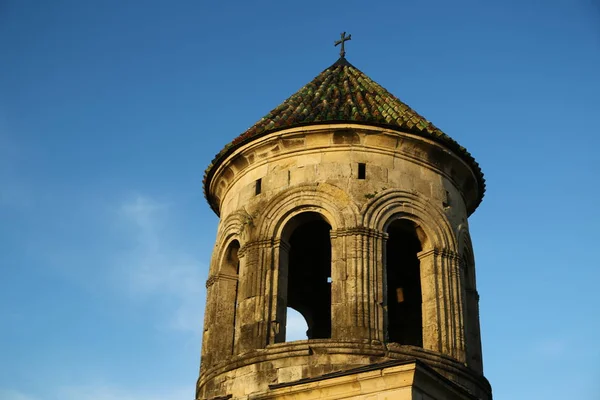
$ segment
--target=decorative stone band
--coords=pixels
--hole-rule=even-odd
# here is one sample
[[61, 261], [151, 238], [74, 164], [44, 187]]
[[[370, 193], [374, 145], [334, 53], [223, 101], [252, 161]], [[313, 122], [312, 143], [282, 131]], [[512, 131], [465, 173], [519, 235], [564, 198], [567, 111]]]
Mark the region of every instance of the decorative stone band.
[[439, 256], [455, 261], [460, 261], [460, 257], [457, 253], [453, 251], [448, 249], [444, 249], [434, 248], [435, 249], [430, 249], [422, 251], [418, 253], [418, 258], [421, 259], [425, 258], [432, 255]]
[[330, 236], [334, 238], [346, 236], [353, 236], [358, 235], [381, 239], [386, 239], [390, 236], [386, 233], [371, 228], [363, 227], [354, 227], [352, 228], [342, 229], [336, 230], [332, 230]]
[[[291, 154], [298, 155], [324, 151], [361, 148], [368, 152], [372, 151], [408, 160], [427, 169], [434, 170], [448, 179], [461, 189], [466, 200], [469, 215], [475, 210], [481, 201], [485, 188], [483, 176], [477, 163], [471, 164], [437, 141], [400, 130], [392, 130], [384, 127], [342, 122], [331, 124], [323, 124], [301, 127], [290, 128], [270, 133], [241, 145], [214, 164], [210, 166], [204, 181], [204, 193], [214, 211], [219, 215], [221, 204], [232, 184], [245, 174], [248, 168], [254, 168], [276, 158], [287, 157]], [[323, 141], [309, 141], [305, 139], [309, 134], [312, 138], [316, 135], [327, 136], [327, 147], [322, 146]], [[354, 132], [353, 138], [350, 144], [345, 140], [337, 140], [341, 132]], [[401, 140], [402, 146], [397, 145]]]
[[278, 239], [273, 241], [273, 245], [279, 247], [281, 251], [289, 252], [289, 251], [291, 248], [290, 244], [284, 240]]
[[[276, 384], [283, 383], [280, 379], [279, 369], [297, 365], [310, 366], [308, 376], [318, 376], [328, 372], [393, 360], [420, 360], [447, 378], [465, 388], [479, 399], [487, 400], [491, 399], [491, 388], [486, 378], [453, 358], [437, 352], [412, 346], [392, 344], [387, 345], [366, 340], [349, 340], [317, 339], [273, 344], [264, 349], [253, 350], [218, 363], [202, 371], [197, 383], [197, 392], [202, 392], [205, 385], [214, 385], [227, 381], [227, 377], [242, 372], [253, 373], [258, 370], [271, 379], [264, 379], [265, 383]], [[323, 360], [328, 360], [327, 365], [323, 364]]]

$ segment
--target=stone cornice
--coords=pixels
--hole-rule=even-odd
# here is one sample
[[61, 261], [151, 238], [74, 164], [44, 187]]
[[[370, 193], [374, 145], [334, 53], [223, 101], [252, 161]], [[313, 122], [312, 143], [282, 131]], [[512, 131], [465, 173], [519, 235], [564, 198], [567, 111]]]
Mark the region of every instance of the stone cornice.
[[390, 346], [383, 344], [371, 344], [361, 341], [326, 339], [300, 341], [280, 343], [268, 346], [264, 349], [258, 349], [226, 359], [201, 371], [197, 384], [197, 390], [211, 380], [229, 371], [253, 364], [264, 363], [275, 363], [282, 358], [291, 359], [311, 356], [316, 350], [321, 354], [335, 355], [344, 357], [351, 354], [355, 357], [361, 356], [373, 362], [383, 362], [397, 360], [418, 360], [424, 362], [435, 370], [458, 377], [462, 380], [468, 382], [469, 387], [476, 387], [482, 392], [487, 394], [491, 392], [491, 388], [487, 379], [453, 358], [438, 352], [412, 346], [404, 346], [400, 345]]
[[[279, 150], [269, 155], [268, 160], [275, 160], [288, 157], [292, 154], [316, 152], [346, 151], [350, 149], [356, 150], [357, 146], [368, 152], [381, 152], [404, 158], [425, 167], [436, 171], [451, 181], [459, 188], [469, 210], [469, 214], [474, 211], [482, 200], [485, 189], [484, 179], [477, 163], [469, 163], [457, 153], [448, 149], [445, 145], [437, 140], [412, 133], [380, 126], [351, 123], [338, 123], [336, 124], [319, 124], [286, 129], [266, 134], [239, 146], [222, 158], [214, 165], [209, 166], [204, 182], [204, 189], [205, 195], [212, 209], [219, 215], [220, 205], [216, 199], [225, 198], [224, 193], [218, 196], [213, 191], [218, 186], [213, 186], [213, 180], [221, 176], [228, 167], [243, 159], [242, 168], [236, 166], [237, 172], [233, 171], [236, 176], [226, 184], [229, 186], [243, 175], [240, 171], [249, 167], [254, 168], [267, 160], [259, 162], [247, 161], [255, 157], [248, 157], [252, 152], [267, 145], [271, 145]], [[402, 138], [405, 143], [409, 142], [423, 150], [414, 154], [410, 151], [404, 151], [403, 148], [376, 145], [365, 143], [356, 143], [351, 145], [330, 143], [326, 145], [321, 145], [286, 148], [280, 141], [299, 135], [315, 134], [331, 134], [342, 129], [351, 129], [365, 136], [374, 133]], [[451, 169], [445, 168], [450, 163], [455, 166]], [[422, 154], [435, 154], [435, 156], [427, 157]], [[461, 179], [455, 180], [460, 175]]]

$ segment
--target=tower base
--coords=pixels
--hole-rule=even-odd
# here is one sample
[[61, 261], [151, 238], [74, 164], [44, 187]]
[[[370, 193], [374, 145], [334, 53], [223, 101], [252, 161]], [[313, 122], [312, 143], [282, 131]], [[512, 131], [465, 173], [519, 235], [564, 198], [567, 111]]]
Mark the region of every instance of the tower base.
[[455, 383], [444, 377], [420, 361], [404, 361], [396, 360], [328, 374], [318, 377], [269, 386], [269, 390], [264, 393], [257, 393], [242, 397], [224, 396], [218, 397], [212, 400], [230, 399], [259, 400], [313, 400], [320, 399], [335, 400], [339, 399], [398, 400], [476, 400], [477, 398]]
[[421, 400], [462, 399], [492, 400], [491, 387], [484, 377], [453, 359], [425, 349], [394, 344], [361, 343], [326, 339], [278, 343], [225, 360], [201, 372], [197, 387], [196, 400], [203, 400], [314, 399], [417, 399]]

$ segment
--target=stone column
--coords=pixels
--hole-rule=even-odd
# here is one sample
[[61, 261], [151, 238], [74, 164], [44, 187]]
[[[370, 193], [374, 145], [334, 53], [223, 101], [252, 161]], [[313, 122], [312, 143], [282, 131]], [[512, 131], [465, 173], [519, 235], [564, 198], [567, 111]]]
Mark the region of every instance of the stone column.
[[332, 339], [350, 339], [383, 340], [382, 289], [382, 253], [384, 233], [365, 228], [355, 228], [344, 230], [331, 231], [332, 262]]
[[268, 344], [285, 342], [286, 336], [287, 307], [288, 274], [290, 245], [284, 240], [276, 240], [273, 244], [272, 260], [267, 277], [267, 285], [266, 290], [269, 305], [266, 309], [266, 314], [270, 324], [268, 338]]
[[205, 315], [202, 356], [202, 363], [203, 367], [207, 367], [218, 361], [233, 355], [234, 331], [236, 308], [236, 298], [238, 282], [238, 276], [222, 273], [217, 273], [208, 279], [206, 283], [208, 304]]
[[270, 254], [272, 250], [272, 241], [268, 240], [247, 242], [239, 251], [240, 266], [237, 313], [236, 315], [235, 354], [239, 354], [254, 349], [264, 348], [267, 342], [268, 328], [267, 318], [264, 311], [266, 305], [265, 286], [270, 268]]
[[452, 252], [436, 249], [430, 249], [418, 253], [421, 271], [423, 326], [423, 348], [438, 351], [464, 362], [465, 358], [463, 314], [458, 256]]
[[461, 261], [461, 281], [462, 285], [464, 322], [464, 329], [466, 352], [466, 361], [468, 366], [482, 374], [483, 372], [482, 355], [479, 314], [479, 296], [475, 286], [475, 272], [473, 263], [463, 259]]
[[453, 340], [452, 345], [452, 356], [456, 359], [462, 362], [466, 362], [465, 313], [461, 276], [460, 258], [458, 254], [451, 251], [444, 251], [442, 256], [448, 268], [450, 287], [450, 294], [449, 292], [450, 301], [452, 329], [452, 336]]
[[214, 317], [215, 309], [214, 311], [215, 305], [213, 299], [215, 294], [213, 289], [214, 283], [214, 278], [210, 277], [206, 283], [207, 302], [206, 304], [204, 318], [204, 328], [202, 341], [201, 358], [201, 370], [209, 367], [213, 364], [214, 354], [214, 346], [213, 342], [214, 331], [209, 327], [213, 326]]
[[469, 356], [467, 360], [467, 365], [476, 371], [483, 374], [483, 370], [482, 351], [480, 330], [479, 307], [479, 296], [476, 289], [467, 288], [466, 291], [466, 301], [468, 305], [465, 309], [470, 311], [465, 318], [468, 322], [467, 324], [466, 337], [467, 351]]

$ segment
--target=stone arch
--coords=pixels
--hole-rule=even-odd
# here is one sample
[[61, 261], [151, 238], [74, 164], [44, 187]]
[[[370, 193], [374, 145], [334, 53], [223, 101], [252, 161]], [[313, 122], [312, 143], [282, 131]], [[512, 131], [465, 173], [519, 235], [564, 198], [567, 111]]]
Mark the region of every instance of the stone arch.
[[458, 228], [457, 239], [458, 244], [457, 249], [461, 260], [464, 258], [469, 264], [473, 265], [475, 264], [474, 255], [471, 238], [469, 233], [468, 228], [465, 224], [461, 224]]
[[237, 237], [229, 237], [216, 251], [213, 257], [214, 263], [211, 267], [212, 272], [207, 282], [207, 297], [208, 301], [205, 314], [204, 331], [204, 339], [202, 349], [202, 358], [208, 365], [232, 355], [234, 351], [235, 341], [235, 331], [238, 295], [238, 281], [240, 262], [238, 254], [240, 243]]
[[385, 341], [406, 345], [423, 347], [422, 287], [421, 276], [421, 264], [419, 256], [427, 239], [421, 228], [411, 220], [401, 217], [386, 224], [385, 232], [387, 236], [382, 256], [383, 264], [383, 282], [384, 326]]
[[443, 211], [417, 194], [412, 192], [395, 189], [390, 189], [380, 193], [363, 206], [361, 210], [362, 222], [364, 226], [384, 233], [390, 223], [397, 219], [406, 219], [412, 221], [422, 229], [426, 239], [422, 245], [424, 251], [438, 249], [456, 250], [456, 242], [452, 228]]
[[212, 276], [218, 273], [220, 269], [221, 262], [223, 259], [224, 253], [231, 241], [236, 240], [243, 246], [246, 241], [252, 220], [251, 216], [244, 210], [239, 210], [226, 217], [220, 224], [215, 242], [215, 247], [213, 251], [209, 275]]
[[219, 267], [218, 274], [224, 274], [230, 276], [237, 276], [239, 273], [239, 257], [238, 253], [241, 246], [237, 238], [232, 238], [227, 241], [227, 245], [222, 247], [225, 249], [221, 253], [221, 258], [219, 263]]
[[[279, 272], [288, 277], [286, 286], [283, 281], [281, 287], [287, 286], [278, 296], [285, 302], [287, 307], [291, 307], [303, 316], [308, 326], [307, 335], [308, 339], [323, 339], [331, 337], [331, 244], [331, 225], [318, 213], [310, 211], [297, 214], [287, 222], [282, 231], [282, 240], [289, 245], [287, 261], [280, 257]], [[287, 328], [287, 314], [286, 316], [286, 332]]]
[[324, 183], [310, 185], [303, 185], [283, 192], [273, 198], [266, 206], [261, 218], [263, 222], [258, 229], [260, 238], [268, 238], [281, 239], [284, 227], [295, 215], [309, 211], [319, 213], [330, 224], [333, 230], [345, 229], [357, 226], [358, 208], [346, 192], [332, 185]]
[[252, 218], [245, 210], [241, 209], [234, 212], [227, 216], [219, 225], [216, 241], [222, 244], [229, 236], [237, 236], [241, 240], [245, 240], [246, 232], [252, 225]]
[[[361, 210], [362, 222], [366, 228], [385, 234], [394, 221], [409, 221], [414, 225], [421, 247], [417, 253], [419, 282], [421, 293], [421, 308], [422, 348], [452, 354], [461, 346], [458, 333], [461, 329], [460, 315], [461, 313], [459, 289], [455, 277], [458, 266], [456, 260], [456, 239], [451, 224], [441, 209], [416, 193], [402, 190], [391, 189], [380, 193], [364, 205]], [[390, 293], [384, 276], [378, 289], [384, 306], [380, 323], [385, 332], [388, 325], [386, 313]], [[376, 261], [381, 271], [386, 275], [387, 259], [385, 244]]]
[[[272, 326], [270, 332], [269, 343], [283, 342], [285, 338], [285, 331], [287, 300], [287, 289], [290, 245], [289, 241], [293, 226], [297, 221], [296, 217], [302, 214], [311, 213], [320, 216], [329, 226], [332, 232], [356, 227], [359, 213], [358, 208], [346, 192], [332, 185], [323, 183], [308, 185], [303, 185], [283, 192], [271, 199], [260, 216], [260, 222], [255, 231], [256, 239], [260, 241], [268, 241], [272, 243], [272, 261], [275, 265], [269, 278], [269, 316]], [[335, 245], [330, 237], [331, 258], [336, 257]]]
[[470, 234], [466, 225], [465, 224], [461, 224], [458, 229], [458, 252], [461, 268], [461, 276], [463, 280], [462, 284], [466, 291], [476, 291], [476, 285], [475, 262], [473, 249]]
[[245, 211], [241, 210], [230, 215], [220, 223], [210, 265], [209, 278], [206, 283], [207, 291], [207, 302], [204, 323], [204, 338], [202, 348], [202, 355], [203, 363], [208, 366], [233, 354], [235, 343], [235, 330], [237, 311], [239, 273], [242, 268], [239, 251], [244, 243], [243, 238], [249, 216]]

